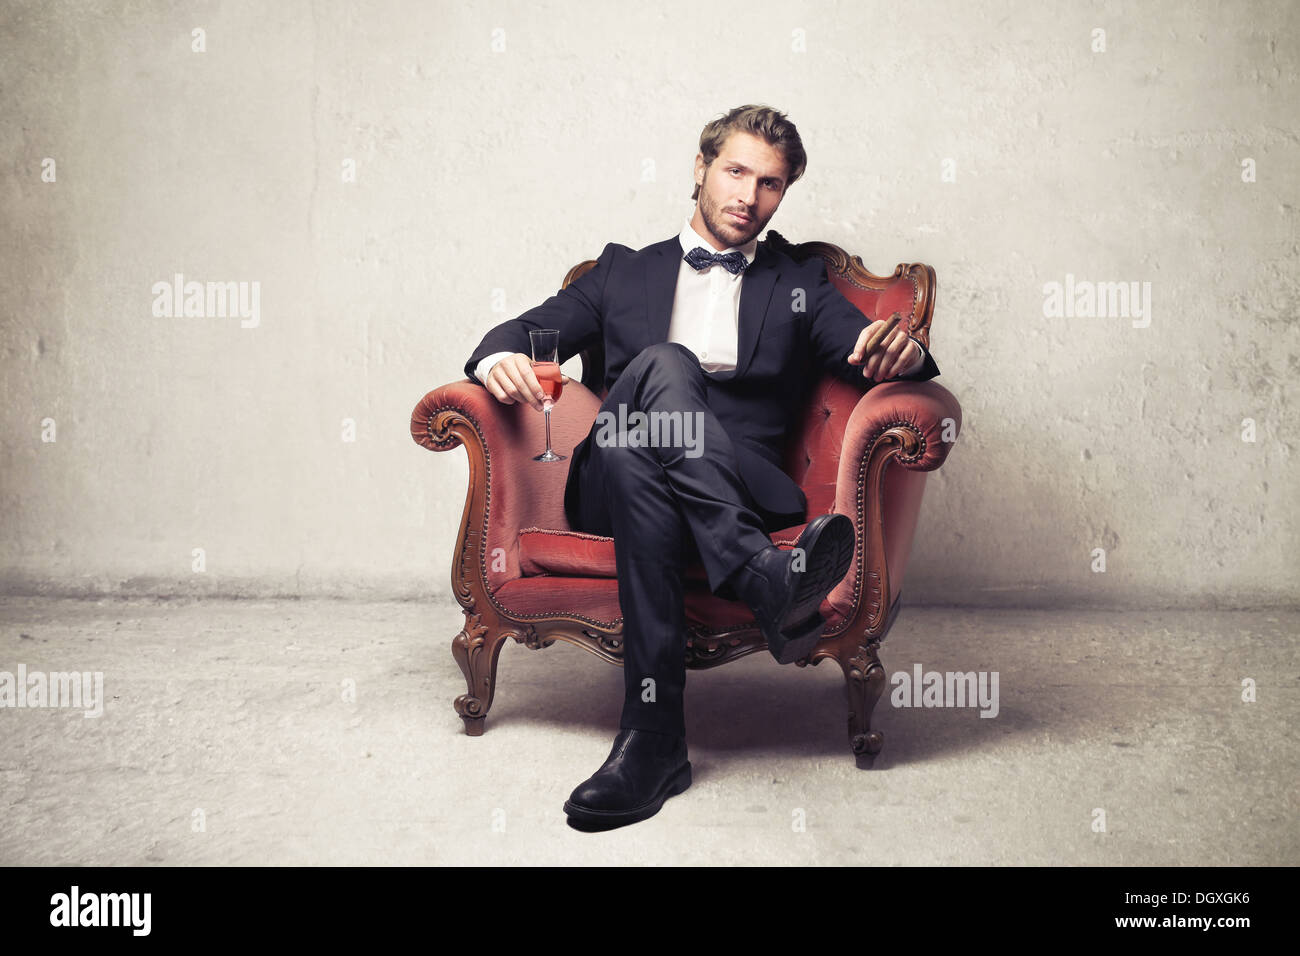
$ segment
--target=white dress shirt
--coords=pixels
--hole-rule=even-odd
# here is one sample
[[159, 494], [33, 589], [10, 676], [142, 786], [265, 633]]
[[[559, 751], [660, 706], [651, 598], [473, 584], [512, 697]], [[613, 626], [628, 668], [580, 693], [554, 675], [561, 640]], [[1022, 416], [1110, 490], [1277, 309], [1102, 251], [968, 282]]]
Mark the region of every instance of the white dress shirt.
[[[718, 263], [698, 272], [683, 258], [680, 263], [667, 338], [669, 342], [682, 344], [695, 354], [706, 371], [730, 371], [736, 367], [738, 344], [738, 315], [744, 272], [733, 275]], [[717, 251], [695, 231], [688, 220], [679, 235], [683, 256], [698, 246], [711, 254]], [[740, 252], [750, 265], [754, 261], [758, 241], [756, 237], [743, 246], [727, 248], [717, 253]]]
[[[706, 371], [729, 371], [736, 367], [738, 344], [738, 315], [744, 271], [734, 275], [716, 263], [698, 272], [683, 258], [680, 263], [667, 340], [682, 344], [695, 354]], [[689, 217], [679, 236], [683, 257], [697, 246], [711, 253], [718, 252], [692, 228]], [[486, 356], [475, 368], [475, 376], [484, 381], [498, 360], [513, 353], [505, 351]], [[759, 240], [755, 237], [743, 246], [724, 249], [718, 254], [739, 251], [752, 265]], [[911, 368], [900, 374], [911, 374], [920, 368], [925, 358], [922, 354]], [[846, 342], [844, 348], [846, 356], [854, 342]], [[864, 326], [869, 322], [864, 316]]]

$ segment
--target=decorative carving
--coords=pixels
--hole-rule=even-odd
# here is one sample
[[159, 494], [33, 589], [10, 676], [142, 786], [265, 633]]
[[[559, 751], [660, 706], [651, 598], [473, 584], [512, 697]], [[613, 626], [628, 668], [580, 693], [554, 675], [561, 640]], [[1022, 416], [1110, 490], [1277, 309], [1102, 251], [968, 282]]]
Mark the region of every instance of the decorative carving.
[[453, 409], [440, 409], [429, 418], [427, 433], [431, 442], [438, 446], [438, 450], [448, 450], [455, 447], [461, 443], [461, 439], [456, 429], [468, 422], [457, 409]]
[[767, 651], [766, 641], [754, 625], [747, 625], [740, 629], [720, 631], [718, 639], [703, 640], [702, 636], [689, 636], [686, 652], [686, 664], [689, 669], [705, 669], [718, 666], [759, 651]]
[[866, 574], [866, 583], [860, 600], [865, 601], [868, 610], [873, 617], [878, 617], [883, 601], [882, 596], [881, 577], [878, 570], [869, 570]]
[[715, 643], [702, 645], [692, 641], [688, 642], [687, 653], [688, 666], [716, 665], [720, 660], [728, 655], [728, 651], [732, 649], [730, 645]]
[[505, 635], [483, 623], [480, 615], [466, 610], [465, 625], [453, 640], [452, 647], [453, 655], [467, 680], [467, 693], [455, 698], [454, 707], [465, 723], [467, 735], [481, 735], [485, 716], [491, 705], [494, 690], [496, 663]]
[[523, 643], [528, 649], [537, 650], [551, 646], [554, 642], [554, 638], [541, 636], [533, 626], [525, 625], [522, 629], [522, 633], [513, 634], [517, 642]]
[[883, 747], [883, 733], [871, 728], [871, 716], [885, 686], [886, 676], [878, 657], [879, 641], [871, 640], [859, 646], [857, 652], [843, 664], [848, 702], [848, 731], [851, 747], [860, 766], [868, 766]]

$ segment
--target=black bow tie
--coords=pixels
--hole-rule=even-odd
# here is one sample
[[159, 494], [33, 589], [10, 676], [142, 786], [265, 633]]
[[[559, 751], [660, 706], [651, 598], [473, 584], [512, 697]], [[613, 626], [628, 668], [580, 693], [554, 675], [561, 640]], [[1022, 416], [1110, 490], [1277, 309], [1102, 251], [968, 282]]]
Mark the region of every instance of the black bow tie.
[[684, 256], [685, 261], [697, 271], [703, 271], [715, 263], [721, 264], [727, 271], [733, 275], [739, 274], [745, 270], [749, 263], [743, 254], [737, 251], [729, 252], [724, 254], [711, 252], [701, 247], [695, 247]]

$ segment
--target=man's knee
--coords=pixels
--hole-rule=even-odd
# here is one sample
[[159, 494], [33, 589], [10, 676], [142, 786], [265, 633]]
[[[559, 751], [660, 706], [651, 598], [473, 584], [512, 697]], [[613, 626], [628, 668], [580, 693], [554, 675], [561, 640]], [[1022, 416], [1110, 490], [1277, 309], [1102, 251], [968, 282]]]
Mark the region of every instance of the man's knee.
[[662, 481], [666, 484], [666, 479], [653, 454], [653, 450], [638, 443], [629, 444], [625, 436], [614, 433], [609, 441], [601, 441], [599, 435], [591, 450], [594, 465], [602, 476], [602, 483], [620, 493], [651, 482]]
[[682, 344], [673, 342], [662, 342], [647, 347], [639, 352], [628, 366], [629, 371], [635, 366], [639, 372], [661, 374], [688, 375], [699, 376], [702, 371], [698, 358], [692, 351]]

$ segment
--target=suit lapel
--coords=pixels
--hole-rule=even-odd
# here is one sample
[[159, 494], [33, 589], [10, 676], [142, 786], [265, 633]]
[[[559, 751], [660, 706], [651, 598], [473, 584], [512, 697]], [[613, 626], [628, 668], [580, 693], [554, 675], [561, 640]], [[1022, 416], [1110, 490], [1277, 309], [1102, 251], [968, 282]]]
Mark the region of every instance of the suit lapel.
[[[766, 317], [771, 296], [780, 272], [775, 259], [764, 241], [757, 245], [755, 258], [744, 274], [738, 317], [737, 366], [735, 372], [718, 373], [718, 379], [729, 379], [743, 375], [751, 361]], [[679, 239], [674, 237], [656, 245], [647, 260], [645, 278], [645, 295], [649, 338], [652, 344], [667, 341], [676, 286], [682, 257]]]
[[770, 299], [780, 271], [765, 242], [760, 242], [757, 247], [755, 258], [744, 274], [739, 307], [737, 360], [736, 377], [743, 376], [751, 361], [767, 315]]
[[649, 339], [652, 344], [667, 341], [681, 258], [681, 246], [678, 237], [654, 245], [652, 255], [647, 257], [645, 280], [645, 300], [647, 304], [647, 315]]

